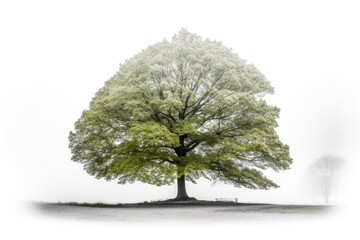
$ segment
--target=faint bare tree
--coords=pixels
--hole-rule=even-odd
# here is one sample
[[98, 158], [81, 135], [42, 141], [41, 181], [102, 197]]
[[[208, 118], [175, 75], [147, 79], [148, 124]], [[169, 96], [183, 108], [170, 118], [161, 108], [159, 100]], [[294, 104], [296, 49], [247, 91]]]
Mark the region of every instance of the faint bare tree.
[[322, 191], [320, 192], [324, 198], [325, 204], [329, 204], [330, 196], [334, 193], [337, 183], [339, 179], [340, 170], [344, 164], [344, 160], [342, 158], [332, 155], [325, 155], [315, 160], [314, 162], [310, 167], [310, 172], [314, 181], [315, 179], [315, 188]]

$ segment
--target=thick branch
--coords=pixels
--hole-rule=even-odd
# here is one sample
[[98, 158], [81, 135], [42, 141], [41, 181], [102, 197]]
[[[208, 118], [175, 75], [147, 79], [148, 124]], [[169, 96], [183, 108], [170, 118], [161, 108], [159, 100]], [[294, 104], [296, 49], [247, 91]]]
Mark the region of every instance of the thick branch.
[[200, 140], [194, 140], [192, 141], [188, 144], [185, 146], [186, 152], [189, 152], [196, 148], [202, 141]]

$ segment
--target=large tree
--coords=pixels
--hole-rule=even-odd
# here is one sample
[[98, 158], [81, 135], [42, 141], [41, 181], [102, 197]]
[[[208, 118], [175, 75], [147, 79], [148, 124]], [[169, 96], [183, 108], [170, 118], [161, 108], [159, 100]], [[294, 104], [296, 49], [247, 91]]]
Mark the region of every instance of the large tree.
[[83, 164], [86, 171], [95, 177], [110, 180], [117, 179], [119, 183], [139, 181], [158, 186], [177, 182], [178, 190], [176, 201], [189, 199], [185, 186], [185, 180], [194, 182], [201, 177], [230, 183], [238, 187], [257, 189], [267, 189], [278, 186], [260, 171], [270, 168], [276, 171], [288, 169], [292, 161], [289, 155], [289, 147], [281, 142], [275, 130], [279, 113], [279, 109], [266, 103], [263, 96], [274, 93], [270, 84], [254, 65], [248, 64], [230, 49], [226, 47], [220, 42], [204, 39], [183, 29], [170, 40], [165, 40], [150, 46], [121, 65], [117, 73], [107, 81], [91, 101], [89, 109], [84, 111], [75, 125], [75, 129], [69, 136], [72, 160]]

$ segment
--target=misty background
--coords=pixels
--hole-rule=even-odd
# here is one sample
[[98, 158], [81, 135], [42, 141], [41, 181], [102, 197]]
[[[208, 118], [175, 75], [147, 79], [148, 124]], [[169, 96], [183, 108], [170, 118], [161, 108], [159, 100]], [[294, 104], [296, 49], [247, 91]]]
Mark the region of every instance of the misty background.
[[267, 97], [267, 101], [281, 109], [277, 131], [282, 141], [290, 146], [290, 152], [294, 162], [290, 170], [277, 173], [270, 171], [265, 173], [281, 187], [272, 191], [239, 189], [229, 185], [202, 180], [196, 185], [187, 183], [188, 195], [198, 199], [211, 200], [218, 198], [238, 198], [240, 202], [305, 203], [311, 204], [324, 202], [321, 195], [309, 195], [307, 189], [311, 187], [306, 181], [306, 169], [316, 159], [329, 153], [345, 159], [347, 168], [341, 193], [337, 197], [337, 203], [354, 204], [359, 200], [357, 187], [359, 162], [360, 98], [358, 93], [360, 45], [359, 26], [360, 18], [356, 1], [141, 1], [130, 1], [9, 1], [0, 3], [1, 50], [0, 63], [0, 128], [1, 188], [3, 201], [10, 203], [29, 201], [65, 202], [70, 201], [119, 203], [148, 201], [172, 198], [176, 192], [176, 185], [158, 187], [139, 183], [123, 185], [94, 178], [82, 170], [82, 165], [72, 162], [68, 142], [68, 134], [95, 94], [118, 69], [119, 65], [148, 46], [165, 38], [169, 39], [183, 27], [205, 38], [221, 41], [249, 63], [253, 63], [267, 78], [275, 89], [275, 94]]

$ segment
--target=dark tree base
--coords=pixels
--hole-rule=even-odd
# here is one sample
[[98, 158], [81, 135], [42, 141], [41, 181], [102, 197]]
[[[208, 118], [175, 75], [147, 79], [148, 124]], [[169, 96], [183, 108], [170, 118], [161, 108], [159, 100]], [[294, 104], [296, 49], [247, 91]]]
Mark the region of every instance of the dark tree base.
[[170, 202], [181, 201], [197, 201], [197, 199], [193, 197], [177, 197], [175, 198], [166, 200], [166, 202]]

